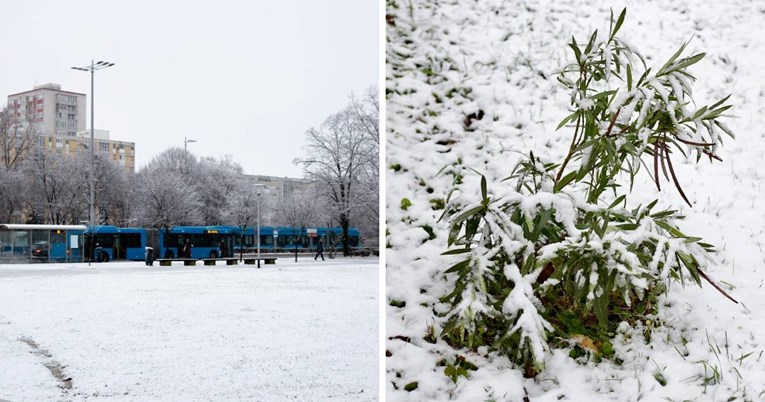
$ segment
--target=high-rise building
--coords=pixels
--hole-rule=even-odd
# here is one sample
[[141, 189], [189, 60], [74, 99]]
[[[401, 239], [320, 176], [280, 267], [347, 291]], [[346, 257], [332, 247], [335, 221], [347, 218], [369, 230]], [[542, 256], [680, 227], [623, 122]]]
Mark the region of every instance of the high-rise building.
[[86, 95], [81, 93], [62, 91], [60, 85], [50, 83], [36, 86], [31, 90], [7, 96], [7, 106], [13, 120], [16, 124], [32, 123], [39, 127], [39, 134], [46, 136], [75, 137], [77, 132], [85, 130], [86, 114]]
[[[8, 97], [7, 111], [12, 123], [21, 126], [33, 125], [37, 138], [37, 144], [48, 151], [67, 156], [73, 156], [79, 153], [86, 153], [90, 144], [90, 131], [86, 129], [86, 105], [87, 99], [85, 94], [61, 90], [60, 85], [50, 83], [37, 86], [32, 90], [10, 95]], [[135, 143], [115, 140], [110, 139], [109, 131], [103, 130], [94, 130], [95, 153], [101, 155], [105, 155], [130, 171], [135, 171]]]

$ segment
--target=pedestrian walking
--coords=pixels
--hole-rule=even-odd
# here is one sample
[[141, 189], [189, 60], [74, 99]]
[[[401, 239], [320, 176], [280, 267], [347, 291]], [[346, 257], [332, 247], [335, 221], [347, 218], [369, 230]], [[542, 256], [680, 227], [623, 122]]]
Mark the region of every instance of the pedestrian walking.
[[190, 239], [186, 238], [184, 246], [183, 244], [182, 253], [182, 257], [185, 258], [191, 258], [191, 249], [192, 247], [190, 243]]
[[317, 251], [316, 255], [314, 259], [315, 261], [320, 255], [322, 260], [325, 260], [323, 254], [323, 242], [320, 238], [318, 244], [317, 242], [316, 251]]

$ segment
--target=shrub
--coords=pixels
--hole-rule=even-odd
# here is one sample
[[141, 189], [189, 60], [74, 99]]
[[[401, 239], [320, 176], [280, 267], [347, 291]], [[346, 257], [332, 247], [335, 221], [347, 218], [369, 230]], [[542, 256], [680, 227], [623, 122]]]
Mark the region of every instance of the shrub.
[[[574, 62], [563, 69], [557, 79], [571, 94], [572, 111], [557, 128], [573, 127], [570, 149], [560, 164], [546, 162], [531, 153], [517, 164], [507, 179], [490, 186], [485, 177], [481, 178], [481, 198], [476, 200], [464, 195], [448, 198], [443, 218], [450, 224], [447, 254], [459, 259], [445, 271], [455, 286], [440, 300], [450, 305], [440, 337], [455, 346], [473, 348], [485, 346], [510, 356], [531, 378], [541, 371], [549, 348], [558, 345], [575, 345], [600, 358], [613, 356], [610, 340], [620, 322], [647, 322], [657, 311], [656, 299], [671, 279], [683, 283], [688, 279], [700, 285], [714, 248], [699, 238], [685, 235], [676, 224], [683, 218], [674, 210], [656, 210], [657, 200], [629, 209], [627, 199], [647, 154], [652, 161], [651, 176], [660, 189], [661, 175], [672, 181], [683, 200], [688, 203], [671, 161], [674, 154], [705, 156], [719, 160], [715, 150], [722, 144], [722, 134], [733, 134], [719, 119], [728, 108], [727, 99], [692, 110], [691, 84], [695, 79], [687, 70], [705, 56], [701, 53], [682, 58], [687, 42], [656, 72], [646, 66], [643, 56], [616, 36], [627, 14], [625, 9], [615, 21], [612, 14], [609, 36], [600, 40], [596, 30], [584, 46], [571, 39]], [[629, 190], [618, 182], [626, 176]]]

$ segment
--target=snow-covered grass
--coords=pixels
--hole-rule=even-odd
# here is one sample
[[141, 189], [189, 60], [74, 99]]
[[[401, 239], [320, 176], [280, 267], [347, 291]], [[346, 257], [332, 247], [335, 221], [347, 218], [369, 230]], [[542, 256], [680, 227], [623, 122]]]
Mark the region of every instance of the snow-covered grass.
[[373, 401], [378, 399], [378, 258], [337, 259], [317, 262], [303, 256], [296, 264], [292, 258], [280, 258], [276, 265], [248, 266], [146, 267], [143, 263], [69, 264], [0, 265], [0, 398], [13, 401], [62, 400], [320, 400]]
[[[526, 395], [532, 400], [765, 400], [765, 300], [762, 296], [765, 231], [762, 156], [765, 152], [765, 82], [762, 75], [765, 50], [765, 5], [741, 0], [701, 4], [689, 1], [594, 2], [569, 0], [461, 2], [433, 0], [387, 1], [386, 137], [387, 263], [386, 393], [390, 401], [451, 400], [521, 401]], [[473, 199], [480, 200], [479, 176], [462, 167], [474, 168], [496, 185], [507, 176], [522, 152], [560, 163], [570, 142], [570, 131], [554, 129], [568, 111], [568, 95], [555, 80], [555, 73], [572, 59], [566, 45], [574, 35], [581, 44], [594, 29], [607, 30], [611, 6], [616, 16], [626, 4], [628, 16], [619, 34], [648, 57], [648, 64], [658, 67], [689, 39], [688, 54], [705, 51], [708, 55], [690, 71], [698, 78], [693, 94], [699, 104], [710, 104], [730, 93], [735, 117], [726, 123], [739, 135], [718, 151], [723, 163], [678, 161], [674, 167], [693, 208], [689, 208], [668, 183], [660, 194], [645, 175], [631, 197], [635, 204], [661, 197], [658, 207], [679, 209], [687, 218], [679, 223], [680, 229], [718, 247], [716, 261], [707, 272], [741, 303], [733, 304], [708, 285], [703, 287], [671, 285], [668, 293], [660, 298], [661, 307], [648, 343], [643, 335], [650, 328], [623, 326], [614, 338], [616, 360], [599, 363], [569, 357], [568, 350], [554, 350], [535, 379], [527, 379], [506, 357], [483, 350], [454, 349], [438, 337], [446, 308], [439, 300], [454, 284], [443, 272], [458, 260], [446, 255], [448, 229], [440, 214], [456, 176], [475, 191]]]

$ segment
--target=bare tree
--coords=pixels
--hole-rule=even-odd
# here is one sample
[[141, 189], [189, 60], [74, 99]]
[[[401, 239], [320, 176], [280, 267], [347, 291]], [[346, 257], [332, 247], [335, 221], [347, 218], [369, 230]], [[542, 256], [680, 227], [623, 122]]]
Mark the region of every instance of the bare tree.
[[351, 95], [350, 107], [356, 124], [365, 137], [369, 151], [364, 154], [367, 158], [362, 164], [357, 180], [363, 198], [357, 211], [359, 219], [368, 221], [371, 227], [379, 227], [379, 143], [380, 139], [379, 132], [379, 100], [378, 87], [374, 85], [367, 88], [360, 98]]
[[78, 223], [85, 213], [87, 206], [85, 195], [87, 186], [87, 181], [83, 179], [87, 171], [87, 166], [81, 158], [70, 158], [51, 152], [38, 149], [25, 165], [27, 169], [27, 176], [30, 181], [28, 204], [30, 219], [36, 223], [69, 224]]
[[38, 135], [38, 127], [36, 123], [20, 117], [13, 110], [6, 106], [0, 110], [0, 162], [7, 168], [15, 168], [20, 161], [29, 156], [36, 143]]
[[298, 192], [296, 191], [286, 196], [282, 196], [277, 203], [276, 210], [277, 219], [292, 228], [299, 229], [298, 237], [295, 240], [295, 260], [297, 263], [298, 255], [298, 246], [303, 240], [302, 235], [310, 225], [318, 226], [319, 208], [317, 208], [316, 197], [307, 192], [303, 191]]
[[[126, 170], [106, 154], [97, 154], [97, 163], [95, 168], [96, 186], [95, 190], [97, 210], [99, 215], [97, 220], [104, 224], [112, 224], [118, 226], [130, 226], [130, 219], [129, 215], [131, 203], [134, 198], [133, 173]], [[81, 159], [85, 156], [79, 156]]]
[[[379, 132], [379, 91], [377, 86], [373, 85], [366, 89], [360, 98], [351, 93], [350, 105], [359, 125], [361, 129], [367, 136], [369, 141], [376, 143], [378, 147], [380, 139]], [[377, 157], [371, 162], [377, 166]]]
[[350, 252], [348, 241], [348, 230], [353, 213], [359, 209], [364, 199], [364, 193], [358, 185], [359, 177], [363, 174], [366, 162], [371, 158], [369, 153], [376, 153], [375, 149], [370, 149], [369, 142], [366, 134], [358, 125], [351, 107], [346, 108], [328, 117], [319, 129], [310, 128], [306, 133], [305, 157], [296, 159], [296, 162], [302, 165], [307, 178], [311, 179], [321, 186], [324, 196], [328, 199], [333, 219], [343, 230], [343, 254], [347, 256]]
[[0, 222], [15, 223], [21, 223], [21, 212], [25, 204], [28, 185], [28, 181], [23, 173], [20, 169], [16, 169], [8, 168], [0, 164]]
[[379, 166], [379, 105], [375, 87], [370, 87], [361, 99], [351, 96], [350, 106], [328, 117], [318, 129], [312, 128], [306, 132], [305, 156], [294, 161], [301, 164], [307, 177], [321, 186], [323, 196], [327, 199], [333, 221], [342, 228], [343, 254], [349, 255], [348, 230], [352, 218], [362, 216], [379, 223]]
[[257, 203], [258, 199], [255, 189], [245, 180], [240, 178], [237, 185], [237, 189], [231, 193], [226, 198], [226, 203], [223, 208], [223, 218], [225, 222], [234, 224], [241, 229], [240, 248], [240, 260], [242, 259], [244, 248], [244, 237], [246, 229], [253, 226], [253, 224], [257, 218], [258, 207]]

